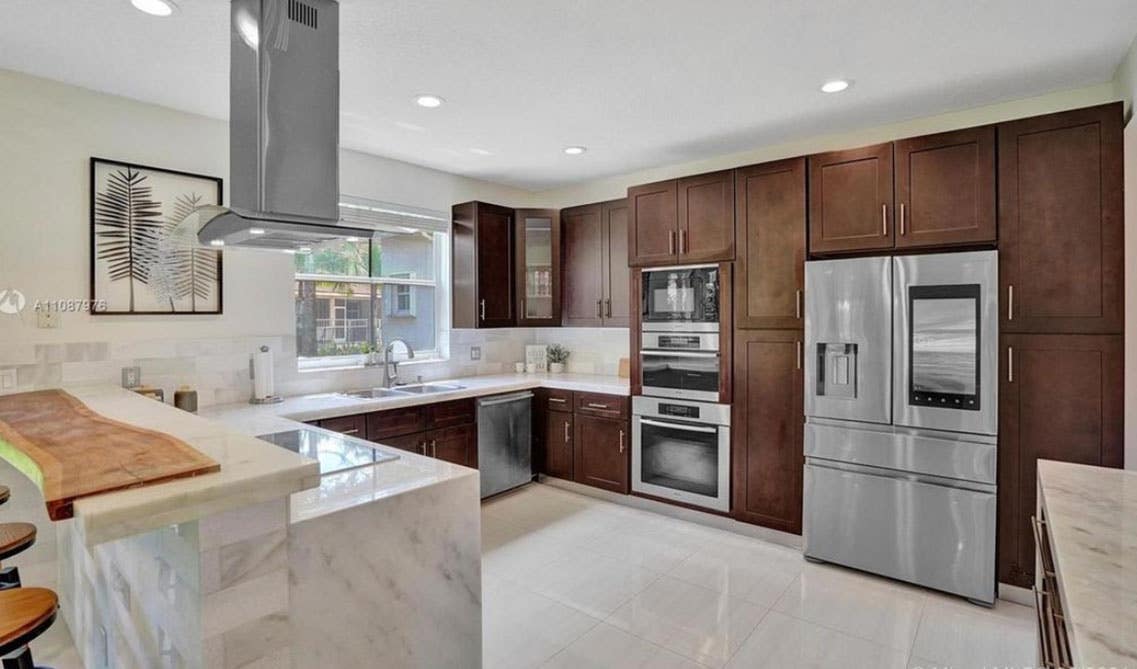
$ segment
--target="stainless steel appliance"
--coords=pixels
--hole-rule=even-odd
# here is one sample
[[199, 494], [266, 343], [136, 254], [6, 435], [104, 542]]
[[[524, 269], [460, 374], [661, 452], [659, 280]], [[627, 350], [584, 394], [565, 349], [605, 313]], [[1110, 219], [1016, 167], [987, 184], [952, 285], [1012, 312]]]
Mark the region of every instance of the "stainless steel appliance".
[[638, 396], [633, 398], [632, 480], [631, 485], [633, 491], [725, 512], [729, 510], [730, 441], [730, 406], [719, 404]]
[[301, 428], [281, 432], [259, 435], [258, 438], [283, 448], [318, 461], [320, 474], [324, 475], [398, 459], [399, 456], [379, 449], [369, 442], [343, 434], [337, 434], [311, 428]]
[[531, 452], [531, 404], [533, 392], [523, 392], [478, 399], [477, 404], [478, 457], [481, 497], [484, 498], [527, 483], [532, 480]]
[[977, 602], [992, 603], [995, 597], [995, 551], [997, 404], [997, 254], [993, 251], [882, 258], [818, 261], [806, 263], [806, 409], [804, 496], [804, 551], [807, 557], [834, 562], [961, 595]]
[[717, 264], [644, 269], [642, 273], [641, 318], [643, 332], [665, 332], [674, 331], [719, 333], [720, 268]]
[[370, 230], [339, 226], [338, 147], [339, 141], [339, 4], [333, 0], [232, 0], [230, 18], [230, 207], [210, 206], [197, 209], [183, 224], [192, 227], [200, 242], [293, 250], [336, 238], [371, 236]]
[[645, 395], [718, 402], [721, 373], [721, 353], [718, 333], [669, 331], [665, 332], [642, 332], [641, 337], [641, 367], [643, 391]]

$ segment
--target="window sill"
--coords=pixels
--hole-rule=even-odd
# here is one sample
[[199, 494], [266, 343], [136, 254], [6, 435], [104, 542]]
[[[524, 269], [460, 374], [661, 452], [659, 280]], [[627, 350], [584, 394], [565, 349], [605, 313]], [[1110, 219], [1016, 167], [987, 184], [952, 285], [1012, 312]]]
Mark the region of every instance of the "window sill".
[[[325, 364], [298, 362], [297, 371], [302, 374], [309, 373], [347, 371], [367, 369], [382, 369], [382, 363], [375, 365], [367, 365], [360, 361], [345, 361], [341, 363], [329, 363]], [[449, 361], [448, 357], [434, 355], [426, 358], [419, 357], [397, 361], [400, 367], [437, 363], [444, 363]]]

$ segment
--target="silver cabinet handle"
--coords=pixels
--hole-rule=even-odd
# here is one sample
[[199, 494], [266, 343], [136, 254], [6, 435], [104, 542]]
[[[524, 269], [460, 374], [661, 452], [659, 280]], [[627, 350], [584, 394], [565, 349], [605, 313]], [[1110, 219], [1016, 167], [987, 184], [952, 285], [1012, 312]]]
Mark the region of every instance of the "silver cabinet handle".
[[1008, 382], [1013, 383], [1014, 381], [1014, 366], [1013, 347], [1008, 347]]
[[802, 317], [802, 290], [798, 288], [795, 292], [795, 302], [796, 318], [800, 320]]
[[593, 403], [589, 402], [591, 403], [587, 403], [587, 406], [591, 408], [602, 409], [607, 410], [611, 410], [610, 405], [599, 403]]
[[888, 237], [887, 212], [887, 205], [885, 202], [882, 206], [882, 236]]
[[796, 343], [796, 367], [799, 371], [802, 367], [802, 343], [799, 339]]
[[568, 443], [570, 439], [570, 425], [567, 421], [563, 423], [564, 427], [564, 439], [565, 443]]
[[684, 230], [679, 230], [679, 253], [683, 254], [687, 252], [686, 247], [688, 246], [687, 241], [687, 232]]
[[669, 241], [669, 255], [676, 255], [676, 235], [675, 231], [669, 231], [668, 235]]
[[568, 401], [563, 398], [551, 397], [550, 397], [549, 400], [550, 402], [565, 403]]
[[622, 428], [619, 432], [619, 453], [623, 454], [625, 447], [625, 432]]
[[436, 457], [437, 451], [437, 445], [436, 440], [431, 439], [431, 457]]
[[902, 201], [899, 206], [899, 232], [901, 236], [905, 235], [905, 205]]
[[422, 455], [426, 456], [427, 452], [428, 443], [424, 440], [418, 445], [420, 450], [419, 451]]
[[611, 299], [607, 299], [606, 302], [606, 316], [609, 318], [613, 317], [612, 316], [612, 312]]
[[1013, 320], [1014, 306], [1014, 294], [1013, 283], [1008, 286], [1008, 321]]
[[485, 299], [480, 299], [480, 318], [484, 321], [486, 317], [486, 303]]
[[597, 302], [598, 314], [598, 318], [603, 318], [603, 300], [598, 298]]
[[352, 429], [342, 431], [341, 434], [347, 435], [358, 434], [359, 432], [360, 431], [356, 428], [352, 428]]
[[700, 427], [684, 424], [656, 421], [644, 418], [640, 418], [640, 423], [642, 424], [671, 429], [695, 432], [714, 434], [718, 432], [718, 428]]

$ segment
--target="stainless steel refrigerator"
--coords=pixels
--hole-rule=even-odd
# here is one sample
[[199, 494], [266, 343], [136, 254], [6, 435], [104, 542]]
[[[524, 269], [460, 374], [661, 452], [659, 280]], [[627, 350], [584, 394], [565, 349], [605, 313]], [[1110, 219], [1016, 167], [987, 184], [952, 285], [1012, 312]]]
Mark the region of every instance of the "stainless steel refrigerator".
[[805, 394], [804, 552], [808, 558], [836, 563], [945, 591], [988, 605], [995, 600], [998, 283], [996, 251], [814, 261], [806, 263]]

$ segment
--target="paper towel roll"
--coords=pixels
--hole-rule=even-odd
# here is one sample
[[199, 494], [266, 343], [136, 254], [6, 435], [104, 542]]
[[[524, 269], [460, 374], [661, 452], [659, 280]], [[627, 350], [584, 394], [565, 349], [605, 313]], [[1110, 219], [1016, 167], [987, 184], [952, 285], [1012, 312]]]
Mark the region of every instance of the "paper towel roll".
[[273, 355], [268, 346], [261, 346], [259, 350], [253, 354], [252, 362], [253, 384], [253, 400], [262, 400], [274, 396]]

